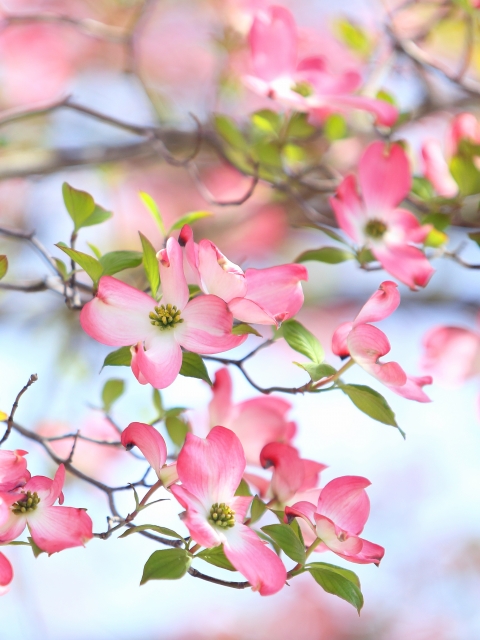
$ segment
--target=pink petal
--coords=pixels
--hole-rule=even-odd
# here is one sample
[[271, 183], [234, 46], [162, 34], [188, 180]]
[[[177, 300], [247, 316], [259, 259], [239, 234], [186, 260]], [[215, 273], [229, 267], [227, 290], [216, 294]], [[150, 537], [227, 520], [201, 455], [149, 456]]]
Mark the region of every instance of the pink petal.
[[167, 242], [166, 248], [158, 252], [157, 257], [159, 261], [159, 267], [162, 290], [162, 304], [165, 305], [169, 304], [177, 306], [178, 309], [183, 310], [189, 299], [189, 291], [183, 268], [183, 257], [182, 250], [176, 238], [170, 237]]
[[480, 373], [480, 335], [470, 330], [459, 327], [449, 326], [438, 326], [427, 332], [423, 339], [424, 354], [422, 361], [422, 368], [434, 375], [435, 379], [448, 385], [459, 385], [472, 376]]
[[332, 338], [332, 350], [334, 354], [343, 357], [349, 356], [350, 354], [347, 343], [347, 338], [353, 327], [353, 322], [346, 322], [339, 325], [335, 331]]
[[478, 122], [475, 116], [471, 113], [461, 113], [454, 117], [451, 126], [450, 137], [451, 155], [455, 155], [458, 151], [458, 146], [461, 140], [465, 139], [478, 144], [480, 141], [480, 130]]
[[444, 197], [449, 198], [454, 197], [458, 192], [458, 186], [451, 174], [444, 156], [441, 144], [436, 139], [431, 139], [424, 142], [421, 150], [424, 163], [424, 175], [432, 184], [437, 194]]
[[378, 566], [385, 553], [385, 549], [379, 545], [370, 542], [362, 538], [358, 538], [362, 543], [362, 548], [356, 555], [343, 555], [342, 553], [336, 552], [339, 556], [351, 562], [361, 564], [367, 564], [372, 563]]
[[362, 548], [362, 543], [361, 539], [354, 535], [349, 535], [349, 533], [341, 530], [341, 528], [336, 527], [332, 520], [322, 515], [315, 514], [316, 529], [317, 537], [321, 539], [330, 550], [338, 554], [342, 554], [342, 557], [349, 559], [350, 556], [358, 554]]
[[401, 386], [406, 383], [407, 378], [405, 373], [398, 363], [394, 362], [383, 363], [377, 362], [380, 357], [387, 354], [390, 350], [390, 344], [385, 334], [377, 328], [371, 325], [365, 324], [355, 326], [348, 336], [347, 342], [351, 357], [363, 368], [369, 373], [383, 383], [389, 385]]
[[287, 75], [292, 75], [295, 69], [297, 54], [297, 37], [295, 21], [291, 13], [286, 8], [279, 6], [271, 6], [265, 11], [258, 12], [254, 20], [248, 38], [251, 52], [253, 67], [257, 75], [261, 78], [268, 80]]
[[23, 491], [26, 492], [28, 491], [37, 493], [41, 501], [39, 508], [47, 507], [53, 505], [58, 498], [60, 504], [62, 504], [64, 499], [62, 491], [61, 492], [65, 478], [65, 469], [63, 465], [60, 465], [56, 473], [54, 480], [43, 476], [35, 476], [24, 486]]
[[44, 551], [50, 554], [78, 546], [82, 546], [93, 537], [91, 520], [84, 509], [80, 509], [69, 507], [52, 506], [37, 510], [28, 515], [27, 521], [34, 542]]
[[275, 318], [260, 305], [246, 298], [235, 298], [229, 302], [228, 307], [235, 318], [240, 321], [252, 324], [277, 325], [279, 324]]
[[9, 586], [13, 579], [13, 569], [10, 563], [4, 554], [0, 552], [0, 596], [4, 595], [8, 590]]
[[218, 370], [215, 374], [213, 386], [213, 397], [209, 405], [210, 423], [211, 427], [218, 425], [225, 426], [228, 421], [229, 416], [232, 409], [232, 379], [226, 367]]
[[397, 144], [390, 144], [390, 148], [386, 143], [378, 141], [369, 145], [360, 160], [359, 167], [359, 179], [365, 204], [370, 216], [375, 217], [385, 213], [394, 208], [404, 199], [411, 189], [411, 177], [408, 159], [402, 147]]
[[423, 386], [432, 384], [433, 380], [431, 376], [416, 377], [412, 376], [407, 376], [407, 382], [401, 386], [395, 386], [387, 385], [388, 388], [396, 394], [408, 399], [414, 400], [418, 402], [431, 402], [430, 398], [425, 393], [422, 388]]
[[100, 278], [98, 291], [94, 299], [85, 305], [80, 314], [80, 323], [84, 331], [100, 343], [112, 346], [129, 346], [145, 339], [153, 330], [149, 316], [156, 304], [155, 300], [146, 294], [110, 276], [104, 276]]
[[0, 493], [0, 543], [5, 542], [9, 542], [16, 539], [23, 531], [26, 525], [26, 517], [23, 515], [17, 515], [12, 512], [11, 508], [13, 504], [23, 497], [22, 493], [17, 492], [13, 493]]
[[198, 255], [199, 265], [199, 269], [202, 281], [202, 289], [205, 293], [216, 295], [227, 303], [234, 298], [238, 297], [243, 298], [247, 290], [247, 283], [243, 272], [240, 267], [229, 261], [218, 249], [213, 243], [208, 240], [202, 240], [199, 244]]
[[304, 482], [305, 472], [303, 463], [296, 449], [288, 444], [275, 442], [267, 444], [262, 450], [260, 456], [260, 462], [264, 468], [274, 467], [271, 485], [272, 492], [276, 500], [281, 503], [284, 503], [292, 497], [300, 488]]
[[228, 502], [233, 498], [234, 494], [240, 483], [246, 464], [245, 456], [239, 439], [233, 432], [218, 425], [212, 429], [205, 440], [189, 433], [177, 460], [177, 469], [179, 477], [184, 487], [208, 509], [215, 503]]
[[139, 372], [144, 378], [149, 383], [155, 388], [162, 389], [171, 385], [176, 378], [180, 370], [182, 361], [182, 355], [180, 346], [175, 339], [173, 333], [178, 330], [175, 328], [161, 332], [152, 342], [152, 346], [145, 351], [141, 346], [137, 349], [135, 362]]
[[386, 271], [408, 286], [414, 291], [419, 287], [425, 287], [435, 271], [421, 250], [406, 244], [403, 245], [391, 245], [378, 248], [372, 246], [372, 252], [382, 265]]
[[356, 179], [354, 175], [348, 175], [342, 182], [337, 189], [335, 197], [330, 198], [330, 203], [334, 211], [339, 227], [351, 238], [359, 245], [364, 241], [363, 227], [367, 219], [364, 207], [357, 192]]
[[205, 506], [183, 486], [173, 485], [170, 490], [186, 511], [181, 517], [191, 536], [195, 542], [208, 548], [215, 547], [222, 543], [224, 539], [220, 531], [208, 523], [209, 506]]
[[194, 242], [192, 228], [188, 225], [184, 225], [181, 230], [178, 239], [180, 246], [184, 246], [184, 255], [183, 266], [187, 282], [199, 286], [201, 285], [201, 279], [198, 267], [198, 245]]
[[134, 345], [130, 348], [132, 358], [131, 359], [131, 368], [133, 373], [137, 379], [140, 384], [144, 385], [148, 384], [148, 382], [141, 372], [139, 368], [138, 362], [138, 358], [137, 353], [138, 355], [139, 350], [144, 350], [143, 343], [139, 342], [138, 344]]
[[367, 111], [376, 116], [376, 124], [391, 127], [395, 123], [398, 117], [398, 111], [396, 107], [386, 101], [359, 95], [333, 95], [328, 97], [328, 104], [334, 107], [345, 107]]
[[427, 224], [421, 225], [416, 216], [410, 211], [403, 209], [393, 209], [388, 216], [388, 221], [389, 231], [385, 237], [385, 244], [389, 245], [410, 243], [423, 243], [432, 229], [434, 225]]
[[244, 525], [239, 524], [225, 531], [226, 540], [224, 547], [225, 554], [233, 565], [250, 583], [253, 591], [259, 591], [261, 595], [271, 595], [278, 592], [284, 586], [286, 579], [286, 570], [280, 558], [260, 540], [256, 533]]
[[303, 518], [306, 522], [311, 523], [314, 521], [314, 515], [316, 511], [316, 506], [308, 501], [303, 500], [285, 508], [285, 513], [286, 517], [299, 517]]
[[370, 502], [365, 490], [371, 483], [366, 478], [355, 476], [344, 476], [335, 479], [328, 483], [321, 491], [318, 503], [317, 513], [327, 517], [343, 530], [356, 535], [360, 534], [364, 527], [369, 515], [370, 509]]
[[304, 470], [304, 478], [303, 482], [298, 491], [299, 492], [303, 492], [315, 488], [318, 484], [320, 480], [320, 473], [327, 468], [327, 465], [322, 464], [312, 460], [306, 459], [302, 459]]
[[400, 303], [400, 294], [396, 283], [389, 281], [383, 281], [378, 290], [372, 295], [362, 308], [353, 322], [353, 327], [359, 324], [376, 322], [384, 319], [390, 315], [396, 310]]
[[231, 333], [233, 322], [233, 317], [224, 301], [214, 295], [205, 295], [191, 300], [185, 308], [182, 314], [184, 323], [175, 328], [176, 339], [187, 350], [197, 353], [208, 354], [217, 353], [232, 349], [244, 342], [248, 336], [236, 336]]
[[238, 523], [243, 524], [247, 514], [249, 508], [252, 502], [253, 497], [249, 496], [235, 496], [231, 501], [230, 499], [229, 505], [235, 512], [235, 521]]
[[0, 450], [0, 491], [10, 491], [25, 484], [31, 476], [27, 469], [27, 462], [24, 457], [28, 453], [23, 450], [8, 451]]
[[127, 428], [121, 433], [121, 441], [123, 446], [130, 450], [134, 446], [138, 447], [159, 478], [161, 470], [166, 461], [167, 455], [167, 450], [165, 442], [160, 433], [152, 426], [148, 424], [138, 422], [134, 422], [129, 424]]
[[168, 488], [179, 480], [176, 461], [167, 465], [164, 465], [162, 469], [160, 470], [159, 477], [162, 481], [164, 486]]
[[270, 315], [275, 318], [279, 317], [282, 321], [292, 317], [299, 311], [303, 304], [304, 297], [300, 282], [308, 280], [308, 273], [304, 265], [294, 264], [288, 264], [264, 269], [248, 269], [245, 273], [247, 288], [246, 298], [255, 302]]
[[263, 498], [267, 497], [269, 493], [270, 487], [270, 480], [252, 473], [247, 472], [243, 474], [243, 479], [251, 486], [253, 486], [255, 491]]

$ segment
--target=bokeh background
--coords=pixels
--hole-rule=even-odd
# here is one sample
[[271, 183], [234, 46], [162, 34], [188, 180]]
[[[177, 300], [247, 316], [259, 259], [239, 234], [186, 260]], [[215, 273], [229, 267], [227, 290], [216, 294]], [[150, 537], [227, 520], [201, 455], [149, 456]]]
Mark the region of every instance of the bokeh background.
[[[340, 475], [364, 475], [371, 480], [372, 513], [364, 535], [387, 549], [380, 568], [357, 565], [366, 602], [360, 618], [351, 606], [323, 592], [308, 574], [296, 579], [278, 595], [266, 599], [247, 591], [234, 591], [191, 578], [138, 586], [144, 563], [156, 545], [142, 537], [91, 541], [87, 547], [36, 559], [25, 547], [5, 548], [16, 572], [9, 594], [0, 599], [0, 640], [123, 640], [186, 639], [425, 640], [473, 640], [480, 637], [480, 438], [476, 379], [457, 389], [429, 388], [432, 404], [419, 405], [394, 395], [354, 368], [345, 376], [348, 382], [371, 384], [385, 395], [407, 435], [405, 442], [396, 429], [372, 421], [338, 394], [289, 398], [299, 431], [295, 443], [303, 455], [329, 465], [322, 477], [323, 483]], [[162, 0], [144, 3], [131, 0], [15, 0], [0, 2], [0, 109], [33, 109], [70, 95], [79, 103], [135, 124], [165, 123], [167, 143], [181, 157], [191, 151], [195, 130], [189, 111], [205, 123], [214, 111], [242, 117], [266, 104], [242, 88], [240, 77], [247, 65], [244, 42], [254, 11], [263, 4], [252, 0]], [[196, 226], [196, 236], [212, 238], [227, 256], [247, 268], [292, 262], [302, 250], [332, 243], [318, 231], [307, 227], [303, 208], [262, 183], [241, 206], [221, 207], [204, 198], [188, 171], [167, 164], [137, 137], [71, 111], [59, 110], [0, 126], [0, 226], [35, 231], [42, 243], [60, 257], [53, 243], [68, 240], [72, 229], [60, 195], [63, 180], [88, 192], [115, 216], [103, 225], [82, 230], [77, 247], [85, 251], [91, 241], [103, 251], [140, 248], [138, 229], [160, 248], [161, 236], [137, 194], [145, 190], [156, 200], [167, 225], [191, 210], [210, 210], [214, 215]], [[40, 378], [23, 399], [16, 419], [26, 427], [46, 434], [80, 430], [108, 438], [108, 428], [99, 410], [102, 385], [110, 377], [125, 378], [126, 392], [111, 412], [122, 428], [133, 420], [153, 420], [151, 389], [138, 385], [128, 368], [100, 369], [108, 350], [81, 333], [76, 312], [67, 311], [61, 297], [52, 293], [0, 293], [0, 409], [8, 412], [17, 392], [34, 371]], [[386, 43], [386, 6], [373, 0], [332, 3], [321, 0], [287, 2], [302, 29], [304, 48], [326, 47], [356, 61], [368, 81], [382, 68], [381, 88], [392, 94], [403, 112], [424, 105], [427, 91], [413, 64], [391, 56]], [[435, 275], [425, 291], [411, 293], [401, 285], [402, 307], [382, 325], [392, 344], [392, 356], [410, 373], [419, 375], [422, 337], [429, 328], [442, 323], [476, 328], [479, 299], [478, 275], [454, 263], [437, 260]], [[386, 276], [381, 272], [364, 272], [351, 262], [339, 265], [310, 264], [305, 306], [298, 317], [323, 343], [330, 363], [339, 366], [328, 346], [337, 323], [350, 319]], [[476, 108], [434, 74], [429, 85], [437, 102], [420, 121], [400, 128], [395, 137], [408, 139], [414, 170], [423, 171], [418, 151], [423, 135], [444, 136], [454, 99]], [[100, 479], [119, 485], [139, 478], [142, 466], [124, 452], [92, 446], [77, 450], [75, 462]], [[281, 341], [252, 360], [248, 371], [261, 384], [303, 385], [306, 376], [290, 362], [298, 357]], [[197, 160], [203, 182], [218, 200], [236, 199], [245, 192], [250, 182], [206, 148]], [[211, 392], [204, 382], [179, 377], [163, 394], [166, 407], [187, 406], [192, 425], [201, 433]], [[355, 166], [372, 126], [358, 113], [349, 121], [349, 135], [329, 146], [329, 159], [341, 172]], [[9, 283], [44, 276], [45, 263], [24, 243], [0, 238], [0, 251], [10, 258]], [[447, 64], [454, 64], [465, 36], [462, 18], [452, 10], [425, 42]], [[65, 488], [67, 503], [88, 507], [96, 531], [105, 530], [108, 511], [104, 495], [74, 479]], [[49, 475], [55, 468], [36, 445], [13, 435], [8, 446], [28, 449], [30, 470]], [[408, 36], [431, 18], [431, 5], [396, 13], [397, 26]], [[172, 501], [153, 507], [147, 518], [177, 528], [179, 507]], [[345, 37], [345, 23], [363, 27], [369, 49], [356, 48]], [[256, 395], [241, 376], [233, 371], [236, 401]], [[478, 247], [468, 247], [464, 258], [478, 263]], [[118, 503], [127, 513], [133, 500], [127, 492]], [[251, 335], [239, 354], [255, 346], [259, 339]], [[134, 284], [142, 279], [141, 268], [127, 276]], [[452, 247], [462, 240], [461, 232], [451, 233]], [[127, 43], [119, 37], [136, 25]], [[475, 53], [470, 73], [477, 74]], [[335, 556], [321, 558], [342, 565]]]

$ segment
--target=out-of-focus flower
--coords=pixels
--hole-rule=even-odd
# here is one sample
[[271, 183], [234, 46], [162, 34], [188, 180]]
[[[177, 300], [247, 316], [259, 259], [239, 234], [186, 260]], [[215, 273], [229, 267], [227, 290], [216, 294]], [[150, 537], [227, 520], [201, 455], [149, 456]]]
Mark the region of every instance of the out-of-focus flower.
[[205, 440], [191, 434], [187, 434], [185, 444], [179, 455], [177, 463], [178, 474], [182, 485], [173, 485], [170, 489], [180, 503], [186, 510], [183, 519], [193, 539], [199, 544], [208, 548], [215, 547], [223, 543], [225, 554], [235, 568], [251, 583], [253, 590], [259, 591], [262, 596], [277, 593], [285, 585], [286, 571], [279, 557], [262, 542], [255, 532], [243, 523], [252, 497], [234, 496], [245, 470], [246, 462], [245, 455], [238, 437], [230, 430], [218, 426], [211, 430]]
[[167, 450], [165, 441], [159, 432], [152, 426], [145, 423], [133, 422], [122, 432], [121, 439], [122, 445], [128, 450], [135, 446], [138, 447], [150, 465], [164, 485], [168, 487], [179, 479], [176, 470], [176, 463], [169, 465], [165, 465], [167, 457]]
[[437, 194], [447, 198], [454, 197], [458, 192], [458, 186], [451, 174], [447, 163], [445, 159], [441, 143], [436, 139], [427, 139], [423, 144], [421, 150], [424, 163], [424, 175], [432, 184]]
[[9, 542], [15, 540], [23, 531], [27, 524], [33, 540], [38, 547], [49, 554], [55, 553], [71, 547], [82, 546], [93, 537], [92, 530], [92, 521], [84, 509], [60, 506], [53, 506], [56, 501], [63, 505], [63, 497], [62, 490], [65, 479], [65, 466], [60, 465], [53, 480], [42, 476], [33, 476], [20, 491], [0, 493], [0, 499], [10, 508], [6, 511], [0, 512], [0, 542]]
[[480, 333], [463, 328], [452, 326], [437, 326], [428, 331], [423, 340], [424, 353], [421, 364], [424, 369], [435, 376], [436, 380], [447, 385], [455, 386], [461, 384], [473, 376], [480, 374]]
[[391, 349], [388, 339], [383, 332], [369, 323], [381, 320], [389, 316], [398, 306], [400, 302], [400, 296], [396, 284], [390, 281], [385, 281], [369, 299], [352, 322], [347, 322], [340, 325], [335, 332], [332, 339], [332, 352], [341, 357], [351, 356], [353, 360], [371, 375], [377, 379], [394, 392], [403, 397], [421, 402], [431, 401], [423, 391], [422, 386], [432, 383], [432, 378], [428, 376], [420, 377], [408, 376], [397, 362], [380, 363], [379, 358], [386, 355]]
[[424, 241], [431, 229], [431, 225], [421, 225], [412, 212], [397, 207], [410, 191], [411, 177], [408, 160], [404, 151], [400, 145], [396, 144], [387, 145], [379, 141], [371, 144], [364, 153], [359, 164], [359, 179], [362, 195], [361, 199], [357, 191], [355, 178], [352, 174], [345, 178], [330, 201], [340, 228], [360, 246], [369, 248], [374, 256], [389, 273], [414, 290], [419, 286], [426, 286], [434, 271], [423, 252], [413, 245]]
[[333, 480], [326, 485], [320, 493], [317, 506], [309, 502], [299, 502], [285, 509], [286, 517], [301, 517], [308, 523], [322, 543], [316, 550], [330, 550], [346, 560], [356, 563], [365, 564], [370, 563], [379, 564], [385, 552], [384, 548], [359, 537], [369, 516], [370, 504], [365, 488], [372, 484], [366, 478], [354, 476], [344, 476]]
[[4, 554], [0, 552], [0, 596], [4, 595], [8, 592], [10, 584], [13, 579], [13, 569], [9, 561]]
[[100, 279], [97, 296], [83, 308], [80, 317], [81, 326], [89, 335], [101, 343], [113, 346], [133, 346], [131, 367], [134, 374], [142, 385], [148, 383], [159, 389], [169, 386], [176, 378], [181, 368], [182, 356], [181, 347], [196, 353], [212, 354], [229, 350], [244, 342], [247, 336], [236, 336], [231, 334], [233, 318], [224, 301], [213, 295], [200, 296], [189, 301], [189, 292], [183, 269], [182, 251], [176, 239], [170, 238], [167, 243], [167, 248], [159, 252], [159, 260], [163, 295], [161, 306], [150, 296], [107, 275]]
[[0, 491], [10, 491], [24, 485], [30, 479], [31, 475], [27, 469], [27, 462], [24, 457], [28, 453], [23, 450], [8, 451], [6, 450], [0, 450]]
[[180, 234], [180, 242], [185, 248], [185, 270], [189, 269], [193, 281], [201, 288], [204, 293], [216, 295], [225, 301], [235, 318], [244, 322], [278, 325], [285, 320], [294, 316], [301, 308], [304, 298], [300, 281], [308, 279], [308, 273], [304, 265], [290, 264], [262, 269], [248, 268], [245, 273], [239, 266], [229, 261], [210, 240], [201, 240], [198, 244], [194, 242], [191, 228], [185, 224]]
[[236, 404], [232, 400], [232, 381], [227, 368], [222, 368], [216, 372], [213, 388], [213, 397], [209, 405], [210, 421], [210, 427], [221, 425], [233, 431], [241, 441], [248, 464], [260, 465], [260, 452], [267, 443], [274, 442], [290, 442], [296, 433], [296, 423], [287, 419], [287, 414], [291, 409], [291, 404], [284, 399], [271, 396], [255, 397]]
[[298, 37], [295, 21], [289, 10], [281, 6], [271, 6], [265, 11], [259, 11], [254, 20], [249, 36], [252, 73], [243, 77], [245, 84], [256, 93], [279, 101], [299, 111], [310, 112], [315, 116], [324, 117], [328, 112], [355, 109], [367, 110], [374, 114], [379, 124], [390, 126], [396, 121], [398, 114], [397, 109], [387, 102], [354, 94], [361, 84], [361, 76], [356, 68], [337, 74], [324, 51], [320, 51], [318, 55], [298, 60]]

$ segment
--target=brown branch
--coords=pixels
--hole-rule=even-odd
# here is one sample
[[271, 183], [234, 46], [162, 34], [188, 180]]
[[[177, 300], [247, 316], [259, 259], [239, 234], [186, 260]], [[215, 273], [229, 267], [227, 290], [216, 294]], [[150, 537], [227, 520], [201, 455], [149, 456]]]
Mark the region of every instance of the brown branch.
[[249, 582], [226, 581], [209, 576], [200, 572], [196, 569], [191, 566], [188, 570], [189, 575], [193, 577], [201, 579], [209, 582], [215, 584], [236, 589], [244, 589], [252, 586]]
[[9, 417], [8, 417], [6, 430], [0, 442], [0, 446], [7, 440], [11, 432], [14, 425], [14, 417], [19, 405], [19, 402], [24, 393], [28, 390], [31, 385], [35, 383], [38, 379], [37, 374], [32, 374], [27, 382], [17, 395], [13, 404]]

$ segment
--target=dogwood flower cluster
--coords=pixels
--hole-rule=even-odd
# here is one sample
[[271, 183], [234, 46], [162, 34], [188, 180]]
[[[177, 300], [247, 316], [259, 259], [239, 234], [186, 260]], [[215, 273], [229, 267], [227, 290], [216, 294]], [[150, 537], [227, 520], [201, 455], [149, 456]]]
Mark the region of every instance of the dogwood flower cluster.
[[[83, 545], [92, 538], [92, 521], [84, 509], [54, 505], [57, 501], [62, 506], [64, 499], [62, 491], [65, 479], [65, 469], [63, 465], [59, 466], [53, 480], [43, 476], [32, 476], [28, 470], [25, 456], [27, 452], [22, 450], [8, 451], [3, 449], [0, 453], [0, 545], [5, 545], [17, 539], [27, 526], [33, 542], [41, 551], [51, 554], [70, 548]], [[13, 578], [13, 570], [10, 563], [4, 554], [0, 552], [0, 595], [5, 594]]]

